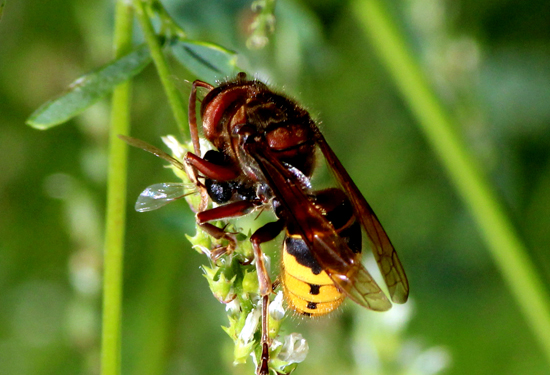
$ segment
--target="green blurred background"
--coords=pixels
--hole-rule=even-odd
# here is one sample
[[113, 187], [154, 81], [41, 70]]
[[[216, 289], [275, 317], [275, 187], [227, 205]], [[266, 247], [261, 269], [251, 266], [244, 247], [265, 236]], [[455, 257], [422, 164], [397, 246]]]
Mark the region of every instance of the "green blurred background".
[[[362, 31], [346, 1], [279, 1], [276, 29], [270, 44], [262, 51], [247, 51], [245, 30], [251, 16], [249, 1], [171, 0], [163, 3], [192, 38], [217, 43], [241, 53], [240, 65], [302, 101], [321, 122], [321, 128], [383, 223], [402, 259], [411, 283], [410, 320], [400, 330], [379, 328], [381, 316], [346, 305], [344, 312], [320, 321], [290, 321], [310, 342], [310, 354], [295, 374], [370, 374], [372, 362], [388, 360], [384, 374], [429, 374], [444, 366], [444, 374], [549, 374], [549, 368], [523, 317], [503, 282], [471, 218]], [[61, 92], [72, 80], [110, 60], [114, 5], [107, 1], [55, 0], [44, 2], [23, 0], [7, 2], [0, 25], [0, 306], [0, 374], [99, 374], [101, 268], [104, 216], [109, 101], [104, 100], [64, 126], [41, 132], [25, 126], [25, 119], [42, 103]], [[550, 285], [550, 27], [550, 3], [546, 0], [402, 0], [387, 1], [439, 96], [460, 126], [459, 130], [491, 180], [528, 247], [546, 286]], [[193, 217], [183, 201], [146, 215], [133, 212], [134, 199], [149, 184], [176, 180], [159, 159], [134, 149], [130, 154], [128, 220], [125, 272], [123, 339], [123, 374], [251, 374], [251, 366], [231, 366], [231, 341], [219, 327], [226, 323], [223, 306], [213, 299], [199, 267], [206, 259], [190, 249], [184, 234], [194, 232]], [[153, 65], [134, 80], [132, 135], [159, 146], [161, 135], [178, 133]], [[390, 359], [364, 357], [362, 345], [382, 346], [389, 336], [396, 348]], [[193, 77], [173, 61], [174, 79], [186, 97]]]

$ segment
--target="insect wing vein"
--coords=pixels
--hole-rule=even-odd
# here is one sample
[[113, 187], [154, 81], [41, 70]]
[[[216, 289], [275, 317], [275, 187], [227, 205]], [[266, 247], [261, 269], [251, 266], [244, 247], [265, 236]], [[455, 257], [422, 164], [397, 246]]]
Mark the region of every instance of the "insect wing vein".
[[[336, 273], [330, 274], [331, 278], [347, 293], [348, 297], [358, 304], [374, 311], [386, 311], [391, 308], [391, 304], [389, 300], [370, 274], [360, 262], [356, 262], [349, 270], [346, 275], [341, 275]], [[323, 247], [328, 251], [335, 251], [331, 249], [334, 245], [328, 245], [321, 236], [315, 236], [316, 249]]]
[[258, 163], [268, 183], [283, 206], [287, 215], [293, 226], [297, 228], [317, 261], [332, 279], [352, 300], [360, 305], [373, 310], [384, 311], [390, 308], [391, 304], [383, 292], [353, 252], [336, 232], [333, 227], [321, 214], [307, 196], [296, 179], [266, 148], [260, 145], [250, 146], [249, 152]]
[[184, 189], [185, 185], [182, 183], [158, 183], [160, 184], [155, 184], [148, 187], [141, 193], [136, 202], [135, 206], [135, 210], [139, 212], [146, 212], [154, 210], [164, 206], [169, 203], [184, 196]]
[[372, 209], [355, 184], [316, 126], [312, 123], [312, 128], [316, 135], [316, 141], [332, 171], [340, 184], [349, 197], [355, 212], [361, 223], [371, 244], [373, 252], [385, 282], [388, 287], [392, 301], [396, 303], [404, 303], [407, 301], [409, 292], [409, 284], [402, 265], [394, 248], [386, 233]]

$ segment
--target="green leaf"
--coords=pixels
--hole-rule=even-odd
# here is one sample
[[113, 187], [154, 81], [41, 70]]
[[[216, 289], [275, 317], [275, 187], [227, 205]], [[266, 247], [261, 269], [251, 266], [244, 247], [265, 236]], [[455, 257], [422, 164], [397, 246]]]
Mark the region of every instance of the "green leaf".
[[220, 46], [210, 43], [195, 41], [178, 39], [169, 44], [175, 58], [193, 74], [208, 82], [214, 82], [217, 80], [235, 76], [240, 70], [237, 66], [237, 54]]
[[126, 55], [119, 58], [104, 66], [81, 77], [76, 80], [70, 85], [65, 93], [60, 96], [45, 103], [32, 114], [27, 121], [27, 124], [37, 129], [44, 130], [63, 123], [80, 113], [113, 90], [115, 86], [131, 78], [139, 73], [151, 60], [150, 54], [147, 46], [144, 44], [139, 46], [134, 50]]

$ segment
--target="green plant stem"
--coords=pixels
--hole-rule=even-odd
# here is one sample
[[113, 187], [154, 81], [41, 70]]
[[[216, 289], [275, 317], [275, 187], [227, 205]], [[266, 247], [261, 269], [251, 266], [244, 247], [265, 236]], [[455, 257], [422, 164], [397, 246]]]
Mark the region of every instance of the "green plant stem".
[[187, 122], [187, 116], [185, 110], [185, 104], [174, 82], [164, 54], [163, 54], [161, 45], [153, 27], [149, 19], [146, 9], [147, 4], [141, 0], [134, 0], [134, 5], [137, 17], [145, 38], [146, 42], [149, 47], [154, 62], [161, 81], [168, 99], [178, 127], [182, 133], [185, 140], [189, 140], [190, 138]]
[[523, 244], [484, 175], [477, 166], [467, 147], [455, 130], [457, 126], [446, 112], [428, 83], [419, 65], [414, 59], [401, 34], [380, 0], [357, 1], [354, 3], [354, 11], [364, 29], [419, 123], [429, 141], [473, 216], [494, 259], [527, 321], [550, 363], [550, 310], [549, 299], [539, 276]]
[[[120, 134], [128, 135], [130, 120], [130, 93], [131, 85], [129, 80], [117, 86], [114, 91], [112, 99], [109, 160], [106, 227], [104, 251], [103, 306], [102, 327], [101, 360], [101, 375], [117, 375], [121, 373], [121, 333], [123, 258], [125, 226], [127, 164], [127, 144], [116, 137]], [[114, 42], [115, 54], [117, 58], [130, 51], [132, 46], [132, 32], [133, 8], [127, 1], [119, 0], [116, 7]]]

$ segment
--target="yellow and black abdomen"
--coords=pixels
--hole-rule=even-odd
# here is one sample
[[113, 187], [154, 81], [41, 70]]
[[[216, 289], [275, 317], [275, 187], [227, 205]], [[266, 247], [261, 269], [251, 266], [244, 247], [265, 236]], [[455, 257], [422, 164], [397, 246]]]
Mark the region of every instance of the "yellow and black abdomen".
[[[281, 279], [284, 294], [289, 307], [300, 314], [313, 317], [327, 314], [338, 308], [347, 295], [337, 287], [329, 276], [322, 268], [301, 236], [293, 231], [289, 225], [284, 242], [282, 258]], [[311, 199], [348, 245], [359, 257], [361, 250], [361, 225], [356, 221], [351, 204], [343, 192], [338, 189], [327, 189], [312, 195]]]
[[285, 239], [282, 258], [282, 270], [281, 275], [284, 293], [287, 302], [290, 308], [300, 314], [308, 316], [319, 316], [327, 314], [334, 310], [343, 302], [345, 295], [338, 289], [325, 271], [323, 271], [311, 253], [305, 242], [298, 236], [290, 236]]

